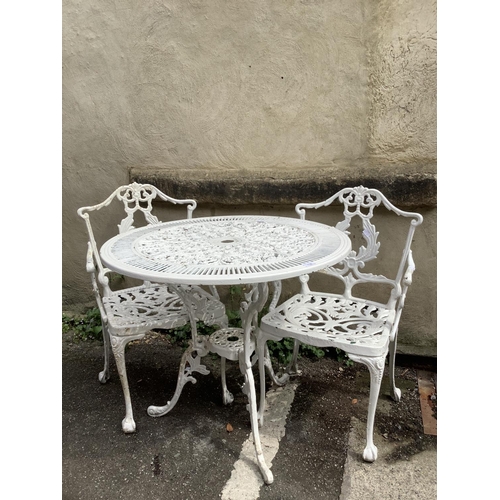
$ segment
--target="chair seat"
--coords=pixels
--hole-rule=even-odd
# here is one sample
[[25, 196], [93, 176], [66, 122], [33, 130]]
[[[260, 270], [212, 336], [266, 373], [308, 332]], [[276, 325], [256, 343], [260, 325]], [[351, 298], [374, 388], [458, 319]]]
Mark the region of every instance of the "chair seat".
[[309, 294], [297, 294], [263, 317], [261, 323], [261, 330], [268, 337], [279, 339], [285, 337], [294, 338], [304, 343], [320, 347], [336, 347], [348, 353], [371, 356], [380, 356], [387, 352], [390, 338], [390, 329], [395, 315], [393, 311], [378, 303], [359, 299], [347, 299], [339, 295], [322, 293], [311, 293]]
[[[171, 292], [166, 285], [158, 284], [145, 284], [140, 286], [112, 292], [110, 296], [103, 297], [103, 304], [107, 315], [110, 329], [114, 335], [125, 336], [143, 333], [155, 328], [169, 329], [183, 326], [189, 322], [189, 317], [186, 307], [177, 294]], [[189, 287], [198, 307], [196, 313], [197, 319], [204, 321], [208, 324], [217, 323], [225, 318], [225, 309], [223, 304], [214, 297], [199, 287]]]

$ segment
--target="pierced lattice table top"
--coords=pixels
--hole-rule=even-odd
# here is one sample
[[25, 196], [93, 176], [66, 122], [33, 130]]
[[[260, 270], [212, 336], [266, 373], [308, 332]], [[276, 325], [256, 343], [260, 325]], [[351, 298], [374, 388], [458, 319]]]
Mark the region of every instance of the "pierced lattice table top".
[[139, 228], [113, 238], [104, 244], [101, 250], [101, 259], [113, 271], [144, 280], [183, 284], [230, 284], [263, 282], [283, 279], [311, 272], [336, 263], [346, 256], [352, 246], [346, 235], [332, 227], [311, 221], [283, 217], [263, 216], [222, 216], [180, 220]]

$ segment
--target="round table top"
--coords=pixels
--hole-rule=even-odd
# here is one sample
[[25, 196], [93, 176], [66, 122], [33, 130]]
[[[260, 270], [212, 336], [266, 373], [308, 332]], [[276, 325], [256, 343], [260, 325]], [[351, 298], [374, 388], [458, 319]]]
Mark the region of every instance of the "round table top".
[[331, 226], [311, 221], [284, 217], [238, 215], [187, 219], [146, 226], [116, 236], [107, 241], [101, 248], [101, 259], [108, 268], [121, 274], [149, 281], [182, 284], [213, 285], [268, 282], [302, 275], [333, 265], [346, 257], [352, 247], [347, 235]]

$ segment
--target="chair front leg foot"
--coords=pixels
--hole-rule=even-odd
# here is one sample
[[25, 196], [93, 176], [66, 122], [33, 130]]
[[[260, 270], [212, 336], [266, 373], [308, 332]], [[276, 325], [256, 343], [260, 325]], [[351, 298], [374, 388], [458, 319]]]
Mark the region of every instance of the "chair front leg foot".
[[130, 416], [126, 416], [122, 421], [122, 429], [124, 433], [134, 433], [136, 429], [136, 425], [134, 419]]
[[364, 450], [363, 453], [363, 460], [367, 462], [374, 462], [377, 458], [378, 454], [378, 450], [376, 446], [372, 443], [371, 445], [367, 445]]
[[285, 385], [289, 382], [290, 374], [287, 367], [285, 373], [279, 374], [275, 374], [272, 364], [270, 353], [268, 348], [267, 343], [265, 343], [264, 350], [264, 355], [263, 360], [265, 368], [269, 376], [274, 384], [281, 387]]
[[126, 413], [122, 423], [122, 430], [126, 433], [133, 433], [136, 429], [136, 425], [133, 417], [133, 413], [126, 369], [125, 358], [125, 347], [128, 342], [132, 340], [136, 340], [143, 337], [143, 335], [135, 337], [124, 337], [111, 336], [110, 343], [115, 358], [116, 364], [120, 379], [124, 396]]
[[233, 403], [234, 399], [234, 395], [226, 388], [224, 389], [223, 390], [223, 404], [226, 405]]

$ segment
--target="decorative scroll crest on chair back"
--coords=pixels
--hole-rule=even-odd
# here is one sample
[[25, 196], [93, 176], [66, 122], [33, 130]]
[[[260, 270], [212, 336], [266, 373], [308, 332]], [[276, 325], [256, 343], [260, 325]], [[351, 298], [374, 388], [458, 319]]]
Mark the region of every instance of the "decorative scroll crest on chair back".
[[164, 201], [168, 201], [174, 204], [187, 204], [187, 218], [190, 219], [194, 210], [197, 205], [196, 201], [191, 199], [177, 199], [170, 197], [159, 190], [155, 186], [148, 184], [139, 184], [135, 182], [131, 184], [119, 187], [103, 202], [97, 205], [90, 207], [84, 207], [80, 210], [84, 212], [99, 210], [103, 207], [108, 206], [115, 198], [122, 202], [127, 215], [118, 225], [119, 233], [122, 234], [134, 228], [134, 224], [135, 216], [138, 211], [142, 212], [146, 221], [149, 225], [159, 224], [160, 222], [157, 217], [152, 214], [152, 201], [157, 197]]
[[133, 224], [138, 211], [142, 212], [148, 225], [155, 225], [161, 222], [156, 216], [152, 214], [152, 201], [157, 198], [176, 204], [183, 204], [187, 205], [187, 219], [192, 218], [192, 214], [197, 205], [196, 201], [192, 199], [179, 199], [173, 198], [165, 194], [152, 185], [148, 184], [139, 184], [135, 182], [134, 183], [117, 188], [106, 200], [99, 204], [93, 206], [81, 207], [77, 212], [85, 221], [89, 238], [88, 244], [87, 263], [87, 271], [92, 274], [92, 280], [95, 296], [100, 305], [100, 298], [95, 279], [96, 266], [97, 266], [98, 278], [99, 283], [103, 286], [105, 296], [110, 293], [109, 280], [106, 275], [110, 271], [102, 265], [90, 219], [89, 212], [98, 211], [103, 208], [109, 206], [115, 198], [123, 203], [126, 216], [118, 225], [118, 232], [122, 234], [134, 228]]
[[[336, 224], [336, 228], [348, 234], [354, 218], [359, 218], [362, 222], [362, 234], [365, 244], [360, 246], [357, 250], [353, 249], [347, 257], [338, 264], [326, 269], [322, 272], [339, 278], [344, 284], [344, 296], [352, 299], [352, 288], [359, 283], [378, 283], [390, 285], [392, 290], [388, 305], [394, 307], [397, 300], [401, 298], [403, 293], [402, 280], [405, 267], [414, 269], [410, 247], [415, 228], [424, 220], [420, 214], [402, 211], [389, 202], [385, 196], [378, 190], [358, 186], [351, 188], [346, 188], [324, 201], [319, 203], [299, 203], [295, 209], [301, 218], [305, 219], [306, 209], [325, 207], [336, 201], [343, 205], [343, 211], [344, 219]], [[377, 258], [380, 248], [379, 233], [372, 221], [375, 208], [382, 204], [397, 215], [411, 218], [406, 242], [395, 279], [390, 279], [383, 275], [377, 275], [361, 272], [366, 263]]]

